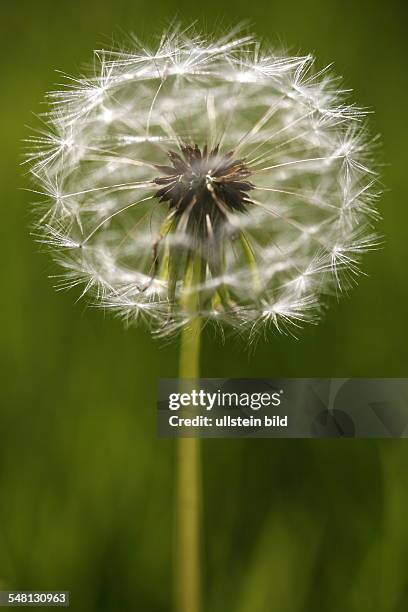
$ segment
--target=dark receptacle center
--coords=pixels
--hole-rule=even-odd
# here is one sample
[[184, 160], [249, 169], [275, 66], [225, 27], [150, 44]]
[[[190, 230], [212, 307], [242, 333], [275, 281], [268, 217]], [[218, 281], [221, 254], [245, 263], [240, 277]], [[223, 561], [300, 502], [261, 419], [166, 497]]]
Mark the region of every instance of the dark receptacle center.
[[195, 233], [206, 235], [216, 232], [218, 228], [227, 222], [230, 213], [245, 211], [249, 202], [248, 192], [254, 187], [248, 179], [250, 172], [244, 159], [235, 159], [233, 152], [220, 153], [218, 146], [210, 151], [206, 145], [202, 150], [197, 146], [182, 144], [179, 153], [170, 150], [168, 154], [170, 165], [156, 165], [162, 175], [153, 181], [159, 186], [156, 196], [161, 202], [168, 202], [170, 210], [174, 210], [176, 217], [186, 222], [182, 226]]

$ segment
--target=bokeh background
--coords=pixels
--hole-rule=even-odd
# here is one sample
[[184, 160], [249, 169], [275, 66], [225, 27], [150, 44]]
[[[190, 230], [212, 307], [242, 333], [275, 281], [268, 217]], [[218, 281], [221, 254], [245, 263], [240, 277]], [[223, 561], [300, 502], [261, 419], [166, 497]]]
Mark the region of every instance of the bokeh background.
[[[184, 0], [16, 0], [2, 5], [0, 99], [1, 273], [0, 548], [0, 589], [70, 589], [72, 610], [167, 612], [171, 609], [172, 532], [174, 520], [174, 443], [155, 437], [156, 379], [177, 376], [177, 344], [161, 345], [144, 328], [124, 330], [119, 322], [74, 301], [73, 295], [55, 293], [48, 275], [55, 272], [46, 254], [40, 254], [29, 233], [31, 195], [20, 188], [29, 186], [21, 168], [21, 144], [41, 107], [42, 94], [60, 79], [53, 69], [74, 73], [91, 58], [92, 49], [131, 30], [148, 39], [177, 15], [186, 24], [197, 18], [206, 28], [249, 19], [257, 34], [301, 52], [315, 51], [322, 66], [333, 61], [361, 105], [373, 107], [372, 129], [382, 135], [385, 193], [381, 203], [386, 248], [365, 257], [366, 275], [348, 298], [338, 303], [334, 300], [321, 326], [305, 329], [299, 341], [273, 336], [249, 356], [241, 342], [228, 339], [224, 345], [210, 334], [205, 337], [201, 372], [204, 377], [343, 376], [407, 376], [407, 145], [408, 141], [407, 98], [408, 90], [406, 12], [403, 0], [293, 0], [289, 2], [217, 0], [195, 3]], [[408, 444], [404, 441], [206, 440], [203, 445], [205, 505], [205, 612], [366, 612], [402, 612], [408, 608]]]

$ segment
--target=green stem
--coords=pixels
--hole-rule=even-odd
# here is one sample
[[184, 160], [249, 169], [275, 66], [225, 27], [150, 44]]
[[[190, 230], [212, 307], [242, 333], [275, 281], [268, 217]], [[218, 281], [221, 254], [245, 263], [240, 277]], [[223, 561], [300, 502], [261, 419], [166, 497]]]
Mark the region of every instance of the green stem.
[[[179, 437], [177, 443], [176, 551], [175, 585], [176, 607], [176, 612], [201, 612], [201, 549], [200, 542], [201, 512], [201, 477], [200, 444], [199, 438]], [[194, 382], [199, 376], [200, 339], [202, 324], [200, 317], [194, 315], [198, 307], [198, 295], [193, 293], [187, 296], [185, 306], [194, 314], [191, 324], [183, 329], [181, 338], [180, 361], [180, 367], [179, 371], [181, 391], [189, 391], [194, 386]], [[191, 285], [200, 273], [200, 264], [196, 261], [191, 272]]]

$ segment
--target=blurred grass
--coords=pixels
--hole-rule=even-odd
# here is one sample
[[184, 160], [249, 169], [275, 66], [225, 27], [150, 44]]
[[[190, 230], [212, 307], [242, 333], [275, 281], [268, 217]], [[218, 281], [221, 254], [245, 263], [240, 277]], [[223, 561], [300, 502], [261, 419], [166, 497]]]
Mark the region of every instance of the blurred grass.
[[[2, 248], [0, 467], [0, 585], [10, 589], [70, 589], [73, 611], [126, 609], [159, 612], [170, 611], [173, 509], [173, 443], [155, 438], [155, 398], [157, 377], [177, 375], [177, 345], [159, 346], [144, 329], [123, 330], [121, 324], [75, 302], [71, 294], [55, 294], [47, 275], [54, 271], [47, 256], [39, 253], [28, 234], [30, 194], [18, 189], [28, 184], [19, 167], [22, 139], [30, 133], [24, 125], [37, 123], [31, 112], [40, 112], [43, 93], [58, 79], [53, 68], [75, 73], [107, 36], [130, 30], [149, 37], [177, 14], [186, 24], [198, 17], [210, 28], [214, 22], [230, 23], [249, 18], [260, 35], [304, 52], [315, 51], [322, 65], [334, 61], [337, 72], [347, 75], [346, 85], [355, 88], [357, 102], [375, 108], [371, 127], [382, 134], [386, 193], [381, 202], [386, 248], [365, 258], [366, 276], [350, 297], [332, 305], [320, 327], [306, 329], [299, 341], [276, 337], [261, 345], [250, 359], [238, 341], [229, 340], [224, 346], [210, 334], [204, 339], [203, 376], [403, 376], [407, 375], [406, 308], [408, 294], [406, 278], [408, 209], [406, 205], [407, 75], [406, 7], [402, 2], [324, 0], [282, 3], [209, 0], [197, 10], [188, 2], [118, 0], [102, 2], [23, 0], [2, 6], [1, 98], [2, 142], [0, 157]], [[408, 449], [405, 442], [343, 441], [215, 440], [204, 443], [206, 512], [205, 537], [207, 612], [282, 612], [351, 611], [404, 612], [408, 603], [408, 529], [406, 519]]]

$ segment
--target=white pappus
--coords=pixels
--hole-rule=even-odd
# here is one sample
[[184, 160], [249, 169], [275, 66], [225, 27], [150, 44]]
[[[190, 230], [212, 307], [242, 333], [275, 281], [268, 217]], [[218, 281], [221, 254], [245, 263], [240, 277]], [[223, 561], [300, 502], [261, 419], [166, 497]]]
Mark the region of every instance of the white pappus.
[[[329, 69], [316, 71], [313, 56], [294, 57], [265, 48], [252, 37], [235, 32], [214, 40], [176, 28], [162, 36], [153, 51], [134, 40], [129, 50], [95, 50], [94, 72], [90, 76], [66, 79], [64, 87], [47, 95], [51, 110], [45, 115], [46, 128], [38, 131], [31, 140], [27, 159], [41, 200], [36, 231], [41, 242], [49, 245], [61, 266], [60, 288], [80, 286], [92, 303], [117, 312], [129, 321], [141, 318], [151, 323], [160, 335], [175, 332], [196, 316], [238, 329], [252, 336], [271, 327], [285, 333], [317, 320], [326, 294], [345, 291], [358, 277], [361, 254], [379, 244], [372, 227], [378, 217], [375, 204], [379, 194], [378, 179], [373, 163], [372, 142], [366, 128], [365, 111], [347, 102], [348, 96]], [[197, 297], [193, 310], [189, 298], [192, 294]]]

